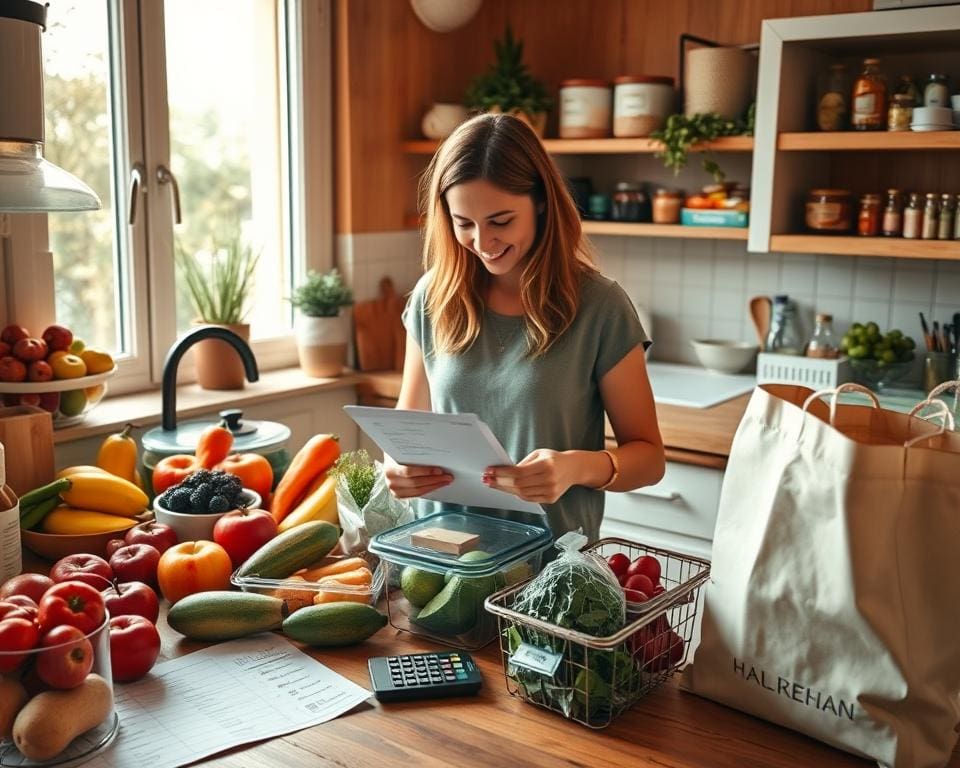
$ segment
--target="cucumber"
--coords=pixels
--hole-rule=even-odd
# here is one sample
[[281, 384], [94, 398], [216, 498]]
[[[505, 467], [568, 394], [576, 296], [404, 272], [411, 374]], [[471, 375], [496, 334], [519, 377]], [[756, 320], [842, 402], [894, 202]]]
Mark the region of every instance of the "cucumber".
[[283, 621], [282, 632], [289, 637], [312, 647], [338, 647], [361, 643], [387, 625], [387, 617], [368, 604], [344, 601], [303, 607]]
[[288, 613], [286, 601], [262, 594], [220, 591], [208, 591], [187, 596], [175, 603], [168, 611], [168, 624], [174, 630], [194, 640], [217, 642], [233, 639], [280, 628]]
[[38, 526], [50, 512], [52, 512], [61, 502], [58, 496], [53, 496], [30, 507], [25, 510], [21, 510], [19, 522], [22, 529], [32, 530]]
[[29, 491], [20, 497], [20, 501], [21, 509], [29, 508], [49, 499], [57, 497], [60, 493], [68, 490], [71, 485], [71, 481], [65, 477]]
[[239, 577], [257, 576], [270, 579], [285, 578], [291, 575], [297, 570], [325, 557], [335, 546], [339, 538], [338, 527], [324, 521], [310, 521], [288, 529], [267, 542], [244, 562], [237, 571]]

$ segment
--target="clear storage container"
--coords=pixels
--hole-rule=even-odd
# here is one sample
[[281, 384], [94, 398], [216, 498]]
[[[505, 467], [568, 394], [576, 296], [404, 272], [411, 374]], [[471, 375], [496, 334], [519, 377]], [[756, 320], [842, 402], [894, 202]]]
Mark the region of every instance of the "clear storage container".
[[[496, 591], [539, 573], [543, 552], [550, 546], [552, 538], [549, 529], [479, 513], [444, 511], [375, 535], [370, 544], [370, 551], [380, 557], [387, 591], [387, 606], [390, 623], [397, 629], [428, 637], [443, 644], [469, 650], [482, 648], [497, 636], [497, 620], [484, 609], [484, 600]], [[447, 552], [420, 543], [424, 537], [434, 541], [458, 537], [468, 540], [464, 543], [449, 543]]]

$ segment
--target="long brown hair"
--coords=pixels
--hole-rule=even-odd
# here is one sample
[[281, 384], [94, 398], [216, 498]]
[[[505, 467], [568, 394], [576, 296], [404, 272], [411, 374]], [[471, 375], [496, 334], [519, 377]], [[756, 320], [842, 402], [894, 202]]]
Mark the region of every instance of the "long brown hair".
[[531, 356], [542, 356], [573, 322], [578, 308], [583, 275], [597, 271], [591, 249], [582, 236], [580, 217], [562, 176], [533, 131], [520, 119], [504, 114], [482, 114], [460, 125], [438, 149], [420, 182], [420, 208], [427, 221], [422, 261], [431, 278], [426, 293], [426, 310], [432, 320], [435, 350], [456, 355], [469, 347], [479, 334], [483, 312], [483, 293], [490, 277], [476, 257], [457, 241], [445, 195], [455, 185], [474, 180], [487, 180], [508, 193], [530, 195], [538, 212], [536, 236], [530, 253], [526, 255], [520, 280], [520, 295]]

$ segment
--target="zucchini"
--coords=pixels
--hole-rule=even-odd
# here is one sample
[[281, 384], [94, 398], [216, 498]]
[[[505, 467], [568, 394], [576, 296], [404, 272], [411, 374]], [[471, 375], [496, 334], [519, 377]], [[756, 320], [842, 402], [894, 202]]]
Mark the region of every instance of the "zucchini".
[[368, 604], [353, 602], [334, 602], [304, 607], [292, 614], [283, 622], [282, 632], [289, 637], [312, 647], [336, 647], [356, 644], [364, 641], [387, 625], [387, 617]]
[[220, 591], [206, 591], [187, 596], [176, 602], [168, 611], [168, 624], [174, 630], [194, 640], [217, 642], [233, 639], [280, 628], [288, 613], [288, 607], [285, 601], [263, 594]]
[[249, 557], [236, 572], [239, 577], [257, 576], [269, 579], [286, 578], [302, 568], [324, 557], [334, 548], [339, 538], [339, 528], [325, 521], [310, 521], [288, 529], [267, 542]]

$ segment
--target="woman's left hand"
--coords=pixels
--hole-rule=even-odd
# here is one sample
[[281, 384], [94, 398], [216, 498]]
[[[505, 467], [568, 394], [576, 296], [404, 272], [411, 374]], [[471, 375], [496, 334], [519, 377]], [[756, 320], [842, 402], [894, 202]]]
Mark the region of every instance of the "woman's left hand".
[[537, 503], [555, 503], [575, 482], [576, 462], [572, 456], [551, 449], [537, 449], [513, 466], [499, 466], [489, 467], [484, 471], [483, 479], [484, 485], [515, 495], [524, 500]]

